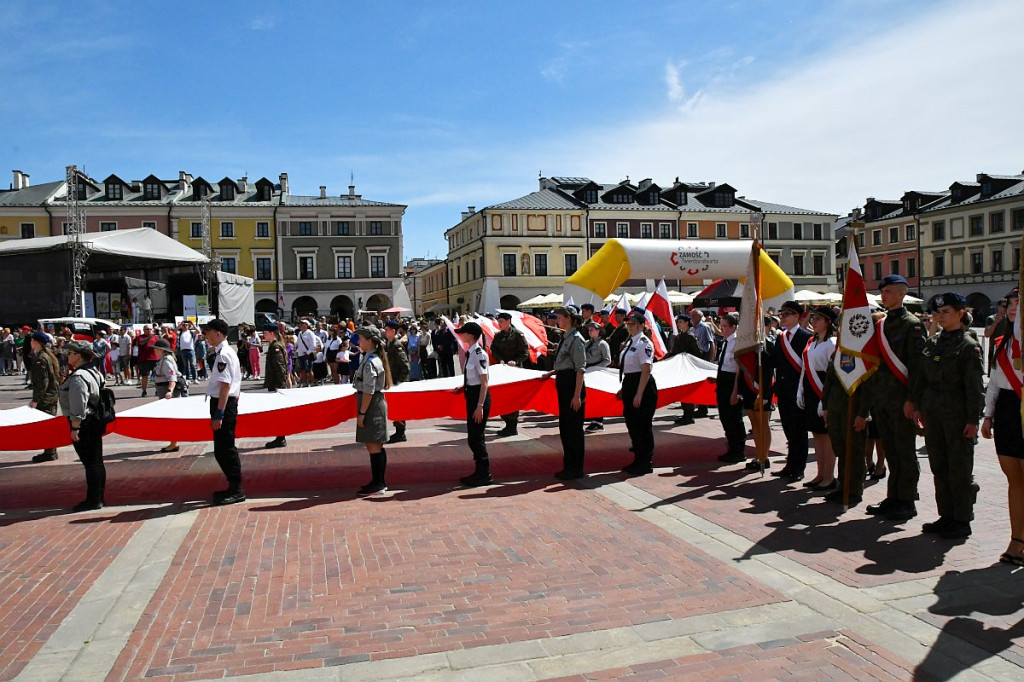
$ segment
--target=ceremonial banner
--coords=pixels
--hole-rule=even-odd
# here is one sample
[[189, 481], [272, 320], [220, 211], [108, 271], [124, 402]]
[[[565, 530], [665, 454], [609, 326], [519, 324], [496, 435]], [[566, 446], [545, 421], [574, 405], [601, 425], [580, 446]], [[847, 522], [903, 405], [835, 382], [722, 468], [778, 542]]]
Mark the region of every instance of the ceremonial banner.
[[14, 409], [0, 410], [0, 450], [22, 451], [62, 447], [71, 444], [69, 420], [62, 416], [54, 416], [25, 405]]
[[849, 247], [849, 259], [843, 301], [843, 308], [839, 325], [839, 334], [836, 353], [833, 362], [838, 377], [843, 384], [846, 391], [850, 394], [877, 369], [879, 361], [879, 342], [868, 301], [864, 282], [852, 234], [848, 241]]
[[739, 327], [734, 355], [748, 386], [753, 390], [758, 390], [758, 363], [760, 354], [764, 347], [764, 328], [759, 276], [761, 248], [759, 243], [755, 240], [752, 246], [741, 304]]

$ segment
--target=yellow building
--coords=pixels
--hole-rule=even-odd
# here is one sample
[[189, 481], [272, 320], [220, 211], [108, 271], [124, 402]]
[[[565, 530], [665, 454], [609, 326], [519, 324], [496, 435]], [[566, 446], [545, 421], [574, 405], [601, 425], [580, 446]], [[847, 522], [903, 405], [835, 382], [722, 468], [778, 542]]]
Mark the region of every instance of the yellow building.
[[59, 191], [63, 191], [64, 182], [51, 182], [34, 186], [30, 185], [29, 175], [15, 169], [13, 181], [9, 190], [0, 190], [0, 241], [11, 239], [19, 239], [51, 236], [52, 214], [56, 220], [62, 220], [64, 216], [54, 214], [52, 209], [48, 212], [45, 204]]

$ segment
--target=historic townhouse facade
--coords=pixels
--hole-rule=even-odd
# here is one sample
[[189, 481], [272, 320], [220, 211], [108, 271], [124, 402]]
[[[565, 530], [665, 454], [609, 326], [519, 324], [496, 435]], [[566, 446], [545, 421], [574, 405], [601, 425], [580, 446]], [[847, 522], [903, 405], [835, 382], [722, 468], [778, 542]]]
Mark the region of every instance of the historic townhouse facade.
[[[836, 215], [737, 197], [735, 188], [727, 184], [675, 182], [663, 189], [649, 178], [635, 184], [628, 180], [606, 185], [584, 177], [541, 177], [539, 191], [479, 210], [469, 207], [458, 224], [446, 231], [451, 302], [456, 310], [491, 310], [496, 307], [511, 307], [532, 296], [560, 291], [563, 282], [610, 238], [683, 240], [690, 239], [752, 239], [752, 215], [759, 212], [763, 218], [763, 241], [766, 250], [792, 278], [798, 288], [828, 289], [836, 287], [833, 227]], [[635, 292], [647, 288], [645, 281], [628, 281], [624, 287]], [[682, 281], [668, 281], [670, 288], [683, 285]]]
[[446, 260], [436, 260], [425, 268], [417, 271], [410, 275], [406, 284], [412, 289], [410, 293], [411, 307], [415, 315], [438, 314], [448, 312], [453, 307], [449, 299], [448, 274], [448, 266]]
[[919, 245], [920, 233], [918, 215], [922, 210], [941, 201], [946, 195], [941, 192], [907, 191], [900, 200], [879, 200], [869, 196], [863, 207], [863, 226], [857, 230], [857, 247], [865, 283], [869, 290], [875, 289], [882, 278], [890, 274], [899, 274], [907, 280], [909, 292], [916, 295], [920, 292], [920, 260]]
[[928, 298], [948, 290], [960, 291], [968, 298], [968, 305], [983, 313], [1017, 284], [1020, 266], [1021, 238], [1024, 231], [1024, 173], [1017, 175], [993, 175], [981, 173], [976, 176], [976, 182], [954, 182], [942, 200], [923, 208], [919, 215], [922, 270], [921, 287], [923, 297]]
[[[209, 208], [211, 252], [221, 270], [253, 278], [257, 310], [293, 315], [304, 314], [353, 316], [358, 309], [379, 310], [398, 304], [408, 308], [402, 268], [402, 221], [405, 205], [365, 200], [350, 186], [342, 196], [329, 197], [322, 185], [320, 196], [290, 194], [287, 173], [280, 174], [277, 184], [265, 177], [252, 182], [247, 178], [208, 179], [181, 171], [176, 179], [168, 180], [151, 175], [142, 180], [125, 180], [114, 173], [99, 181], [83, 174], [74, 189], [86, 217], [86, 231], [94, 232], [144, 228], [155, 229], [197, 250], [201, 250], [203, 204]], [[28, 175], [16, 170], [11, 189], [0, 191], [0, 239], [29, 238], [65, 234], [67, 188], [63, 181], [31, 186]]]

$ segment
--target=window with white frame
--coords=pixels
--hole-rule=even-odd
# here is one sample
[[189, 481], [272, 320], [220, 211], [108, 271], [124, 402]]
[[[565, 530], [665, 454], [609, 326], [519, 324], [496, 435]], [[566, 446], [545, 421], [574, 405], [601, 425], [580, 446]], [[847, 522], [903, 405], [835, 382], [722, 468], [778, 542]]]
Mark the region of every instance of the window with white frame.
[[816, 240], [823, 240], [823, 225], [819, 223], [815, 223], [813, 226], [813, 238]]
[[263, 281], [272, 280], [272, 257], [257, 257], [255, 260], [255, 279]]
[[816, 276], [821, 276], [825, 274], [824, 269], [825, 258], [824, 254], [816, 253], [812, 255], [812, 274]]
[[604, 222], [594, 222], [594, 238], [606, 238], [607, 234], [606, 223]]
[[312, 229], [312, 221], [299, 221], [298, 226], [298, 232], [299, 236], [310, 236], [313, 234]]
[[661, 239], [671, 239], [672, 233], [672, 227], [671, 223], [660, 223], [659, 230]]
[[687, 238], [699, 238], [699, 228], [698, 223], [692, 222], [687, 222]]
[[234, 238], [234, 226], [233, 222], [229, 221], [221, 221], [220, 226], [220, 234], [222, 238]]
[[916, 239], [916, 228], [915, 224], [909, 224], [905, 226], [905, 238], [908, 242]]
[[716, 238], [723, 239], [727, 237], [727, 223], [716, 223]]
[[192, 222], [191, 225], [190, 239], [202, 239], [202, 222]]
[[802, 253], [794, 253], [792, 257], [793, 261], [793, 274], [797, 276], [803, 276], [805, 273], [804, 261], [805, 255]]
[[768, 239], [778, 239], [778, 223], [774, 222], [768, 222]]
[[547, 254], [534, 254], [534, 274], [537, 276], [547, 276], [548, 270]]
[[382, 221], [369, 221], [369, 235], [377, 236], [383, 234]]
[[269, 222], [262, 221], [256, 223], [256, 238], [269, 238]]
[[386, 259], [386, 255], [370, 255], [370, 276], [374, 278], [383, 278], [387, 276]]
[[641, 238], [646, 239], [653, 238], [653, 223], [646, 223], [642, 222], [640, 225], [641, 234]]
[[116, 231], [117, 227], [116, 222], [100, 222], [100, 231], [103, 232], [112, 231]]
[[628, 223], [617, 223], [616, 228], [616, 234], [618, 238], [629, 238], [629, 227]]
[[157, 225], [156, 221], [141, 221], [141, 228], [156, 229]]
[[335, 232], [337, 236], [348, 236], [351, 234], [350, 221], [336, 221], [336, 228]]
[[882, 244], [882, 229], [876, 229], [872, 231], [872, 245], [877, 246]]
[[353, 278], [353, 256], [349, 255], [337, 255], [337, 279], [348, 279]]
[[503, 269], [503, 275], [507, 277], [513, 277], [517, 275], [516, 271], [517, 259], [515, 254], [511, 253], [506, 253], [502, 255]]
[[22, 239], [29, 239], [35, 237], [35, 223], [21, 223], [20, 228], [20, 235]]
[[144, 198], [147, 200], [159, 200], [161, 197], [160, 188], [158, 184], [154, 183], [145, 183], [144, 188]]
[[237, 263], [236, 258], [232, 257], [221, 257], [221, 271], [226, 273], [237, 274]]
[[750, 224], [740, 224], [739, 229], [740, 238], [744, 239], [748, 239], [751, 237], [750, 228]]
[[899, 228], [895, 226], [889, 228], [889, 243], [895, 243], [899, 242]]
[[301, 255], [297, 257], [298, 273], [298, 278], [301, 280], [310, 280], [315, 279], [315, 257], [311, 255]]
[[576, 272], [578, 268], [578, 254], [572, 253], [564, 254], [564, 273], [566, 277], [570, 276]]

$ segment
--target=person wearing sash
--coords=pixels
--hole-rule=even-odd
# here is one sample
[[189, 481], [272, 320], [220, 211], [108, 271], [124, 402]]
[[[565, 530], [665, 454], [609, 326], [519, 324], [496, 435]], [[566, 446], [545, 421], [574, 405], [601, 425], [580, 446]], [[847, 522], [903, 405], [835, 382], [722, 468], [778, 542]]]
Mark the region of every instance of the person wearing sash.
[[1000, 466], [1008, 481], [1008, 505], [1011, 540], [1006, 550], [999, 558], [1000, 562], [1024, 566], [1024, 436], [1022, 432], [1021, 409], [1022, 382], [1024, 378], [1021, 369], [1022, 354], [1020, 340], [1015, 337], [1013, 331], [1019, 311], [1019, 291], [1015, 289], [1008, 295], [1007, 317], [1010, 322], [1008, 333], [995, 340], [994, 365], [985, 397], [984, 418], [981, 428], [981, 435], [986, 438], [994, 438], [996, 452]]
[[887, 313], [877, 326], [881, 359], [877, 371], [861, 386], [864, 394], [854, 426], [858, 432], [866, 428], [868, 411], [878, 426], [879, 435], [889, 467], [887, 497], [882, 502], [868, 506], [866, 510], [869, 515], [881, 515], [892, 521], [907, 521], [917, 515], [916, 504], [920, 474], [916, 450], [916, 425], [914, 418], [920, 396], [915, 392], [920, 383], [914, 375], [920, 371], [926, 339], [924, 327], [918, 318], [905, 309], [903, 302], [907, 292], [907, 282], [902, 276], [893, 274], [882, 279], [879, 286], [881, 302]]
[[803, 351], [813, 335], [800, 324], [805, 312], [804, 306], [796, 301], [786, 301], [780, 306], [779, 317], [784, 330], [780, 335], [774, 349], [775, 385], [774, 389], [783, 430], [787, 440], [787, 459], [783, 469], [771, 473], [789, 482], [795, 482], [803, 479], [808, 456], [808, 427], [804, 412], [797, 404], [797, 396], [801, 382], [801, 375], [803, 368]]
[[803, 485], [815, 491], [831, 492], [837, 487], [835, 476], [835, 457], [824, 418], [824, 384], [828, 368], [832, 361], [836, 346], [833, 336], [833, 326], [836, 320], [835, 312], [828, 306], [818, 306], [811, 311], [809, 319], [814, 335], [803, 350], [803, 363], [796, 401], [798, 406], [803, 409], [806, 422], [814, 443], [817, 471], [815, 478]]
[[356, 442], [365, 444], [369, 455], [371, 468], [371, 481], [359, 489], [358, 494], [363, 496], [387, 492], [385, 477], [387, 455], [384, 446], [387, 436], [387, 405], [383, 391], [391, 386], [390, 370], [385, 348], [385, 342], [379, 329], [372, 324], [356, 328], [361, 354], [360, 362], [352, 377], [352, 383], [356, 393], [357, 419]]
[[586, 363], [585, 345], [581, 336], [575, 328], [581, 320], [578, 309], [571, 304], [554, 310], [557, 324], [562, 336], [555, 351], [552, 370], [543, 375], [544, 380], [555, 376], [559, 416], [559, 431], [563, 452], [563, 468], [554, 475], [561, 480], [574, 480], [584, 477], [584, 423], [586, 392], [584, 382]]
[[939, 520], [923, 524], [923, 533], [939, 533], [944, 539], [962, 539], [970, 536], [974, 505], [978, 490], [973, 475], [975, 441], [978, 433], [978, 422], [984, 409], [984, 361], [981, 347], [974, 335], [966, 330], [970, 319], [965, 311], [966, 299], [960, 294], [949, 292], [935, 297], [931, 304], [932, 316], [941, 329], [940, 333], [928, 339], [924, 351], [923, 371], [919, 374], [921, 403], [914, 419], [923, 424], [930, 467], [933, 475]]
[[623, 412], [634, 455], [634, 461], [621, 470], [625, 473], [636, 476], [651, 473], [654, 447], [653, 418], [657, 405], [657, 387], [651, 372], [654, 356], [654, 343], [644, 334], [645, 320], [643, 313], [633, 312], [626, 319], [625, 324], [630, 336], [624, 345], [618, 361], [621, 386], [615, 397], [623, 403]]
[[491, 398], [489, 388], [488, 353], [480, 346], [480, 339], [483, 334], [482, 328], [476, 322], [467, 322], [454, 331], [468, 346], [466, 362], [463, 373], [464, 381], [462, 391], [465, 398], [467, 430], [467, 440], [474, 459], [474, 473], [460, 479], [462, 486], [475, 487], [489, 485], [493, 482], [489, 468], [489, 460], [485, 442], [485, 429], [491, 406]]

